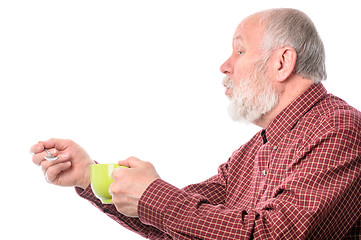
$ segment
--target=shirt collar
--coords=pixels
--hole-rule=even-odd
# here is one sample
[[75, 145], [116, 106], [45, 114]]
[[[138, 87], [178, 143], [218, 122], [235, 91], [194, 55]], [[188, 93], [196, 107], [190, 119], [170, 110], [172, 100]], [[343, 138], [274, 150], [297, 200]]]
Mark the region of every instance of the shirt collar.
[[297, 123], [302, 116], [308, 111], [319, 101], [326, 96], [327, 92], [323, 84], [319, 83], [318, 84], [314, 84], [307, 90], [297, 98], [287, 107], [280, 113], [277, 116], [266, 129], [266, 135], [267, 139], [273, 146], [277, 146], [280, 141]]

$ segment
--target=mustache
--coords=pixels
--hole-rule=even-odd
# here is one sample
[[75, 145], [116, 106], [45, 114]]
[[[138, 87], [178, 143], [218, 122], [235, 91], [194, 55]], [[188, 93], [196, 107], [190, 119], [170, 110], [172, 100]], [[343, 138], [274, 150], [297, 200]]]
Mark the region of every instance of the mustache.
[[223, 86], [227, 87], [228, 88], [232, 88], [234, 87], [234, 83], [233, 82], [229, 76], [225, 76], [222, 81]]

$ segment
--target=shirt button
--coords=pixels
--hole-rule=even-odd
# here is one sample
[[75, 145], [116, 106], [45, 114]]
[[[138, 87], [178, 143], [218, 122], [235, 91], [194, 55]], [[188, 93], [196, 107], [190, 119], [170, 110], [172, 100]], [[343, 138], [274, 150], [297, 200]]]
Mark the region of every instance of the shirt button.
[[261, 176], [266, 176], [267, 175], [267, 171], [266, 170], [262, 170], [261, 174], [263, 175]]
[[276, 146], [271, 147], [274, 149], [272, 150], [277, 150], [278, 147]]

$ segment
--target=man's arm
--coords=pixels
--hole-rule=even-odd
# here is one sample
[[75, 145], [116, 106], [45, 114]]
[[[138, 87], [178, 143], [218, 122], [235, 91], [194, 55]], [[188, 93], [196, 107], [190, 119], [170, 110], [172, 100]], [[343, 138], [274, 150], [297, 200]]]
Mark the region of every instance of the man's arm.
[[[168, 234], [160, 230], [153, 226], [146, 224], [142, 223], [139, 218], [135, 217], [128, 217], [124, 215], [117, 211], [115, 205], [111, 204], [102, 204], [100, 200], [96, 198], [92, 191], [90, 186], [84, 190], [81, 188], [76, 187], [76, 191], [81, 197], [86, 199], [99, 209], [106, 214], [111, 218], [127, 229], [137, 233], [142, 236], [151, 239], [172, 239]], [[201, 183], [188, 186], [184, 188], [184, 191], [208, 197], [209, 201], [216, 205], [224, 203], [225, 192], [226, 188], [227, 164], [224, 164], [219, 167], [219, 173], [207, 180]], [[194, 237], [190, 236], [182, 236], [181, 239], [195, 239]]]
[[[160, 179], [153, 182], [143, 195], [139, 203], [139, 219], [145, 224], [154, 226], [175, 239], [253, 239], [291, 239], [304, 238], [312, 236], [322, 240], [334, 236], [343, 237], [337, 234], [346, 234], [361, 216], [361, 202], [357, 200], [361, 193], [361, 139], [357, 131], [346, 129], [328, 132], [303, 148], [290, 171], [274, 189], [272, 197], [263, 202], [255, 202], [253, 209], [245, 209], [234, 207], [230, 207], [222, 201], [211, 201], [211, 196], [207, 196], [183, 189], [179, 189]], [[247, 201], [247, 199], [241, 198], [237, 201]]]
[[85, 199], [89, 201], [96, 207], [106, 214], [112, 219], [124, 227], [146, 238], [153, 236], [157, 239], [165, 239], [166, 234], [163, 232], [151, 226], [141, 223], [138, 218], [132, 217], [127, 217], [117, 211], [117, 210], [113, 204], [102, 204], [100, 200], [95, 196], [91, 189], [90, 185], [85, 189], [77, 187], [75, 188], [78, 195]]

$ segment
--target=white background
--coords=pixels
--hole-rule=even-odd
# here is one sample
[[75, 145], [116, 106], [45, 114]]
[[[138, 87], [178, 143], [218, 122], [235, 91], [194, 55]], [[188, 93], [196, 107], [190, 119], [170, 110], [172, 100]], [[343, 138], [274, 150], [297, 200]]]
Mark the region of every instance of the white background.
[[217, 173], [217, 166], [226, 161], [232, 152], [244, 143], [259, 129], [253, 126], [232, 122], [227, 113], [228, 100], [224, 95], [224, 89], [221, 83], [223, 77], [218, 68], [229, 57], [234, 29], [243, 18], [257, 11], [277, 7], [294, 7], [306, 12], [313, 20], [324, 42], [327, 56], [328, 79], [324, 84], [329, 91], [344, 99], [356, 108], [361, 109], [360, 84], [360, 28], [361, 18], [358, 1], [292, 1], [288, 0], [258, 1], [198, 1], [194, 0], [172, 1], [148, 1], [34, 0], [30, 1], [2, 0], [0, 6], [0, 89], [1, 207], [0, 217], [2, 222], [0, 239], [25, 237], [35, 239], [141, 239], [137, 235], [121, 227], [90, 204], [76, 195], [73, 188], [63, 188], [47, 184], [39, 168], [32, 163], [29, 149], [35, 142], [53, 137], [73, 139], [85, 148], [94, 159], [101, 163], [114, 162], [132, 155], [153, 163], [161, 177], [178, 187], [201, 181]]

